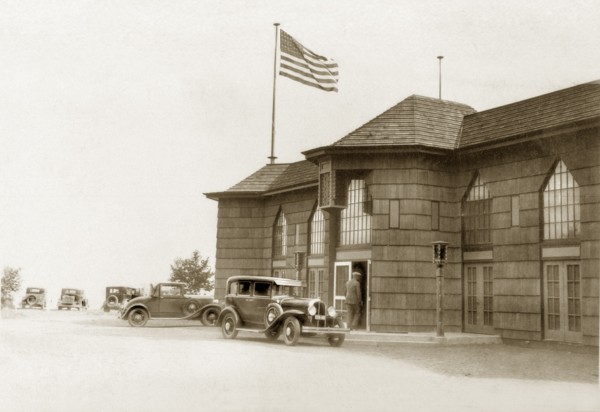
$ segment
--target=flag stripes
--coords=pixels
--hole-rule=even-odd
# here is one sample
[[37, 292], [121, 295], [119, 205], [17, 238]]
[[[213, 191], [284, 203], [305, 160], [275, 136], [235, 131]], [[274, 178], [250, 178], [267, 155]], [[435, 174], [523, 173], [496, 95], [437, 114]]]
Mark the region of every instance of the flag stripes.
[[338, 81], [338, 66], [336, 62], [323, 56], [318, 55], [303, 46], [283, 30], [280, 30], [280, 69], [279, 74], [306, 85], [321, 89], [327, 91], [338, 91], [337, 85]]

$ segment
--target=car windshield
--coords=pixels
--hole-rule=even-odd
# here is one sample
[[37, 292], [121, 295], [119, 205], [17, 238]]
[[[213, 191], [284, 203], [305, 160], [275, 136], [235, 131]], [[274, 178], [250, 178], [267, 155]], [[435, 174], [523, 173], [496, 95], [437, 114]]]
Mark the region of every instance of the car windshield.
[[174, 285], [162, 285], [161, 288], [161, 296], [164, 297], [180, 297], [182, 296], [181, 287]]
[[274, 296], [297, 296], [298, 294], [298, 288], [293, 286], [283, 285], [274, 285]]

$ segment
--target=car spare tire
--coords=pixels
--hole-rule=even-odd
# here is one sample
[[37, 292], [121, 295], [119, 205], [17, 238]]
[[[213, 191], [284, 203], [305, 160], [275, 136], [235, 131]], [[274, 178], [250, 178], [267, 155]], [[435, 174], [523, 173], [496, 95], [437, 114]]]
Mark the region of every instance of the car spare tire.
[[111, 295], [107, 297], [107, 304], [110, 306], [114, 306], [118, 304], [119, 302], [119, 300], [117, 296], [115, 295]]
[[198, 311], [201, 307], [199, 303], [195, 300], [189, 300], [183, 303], [182, 312], [187, 316], [192, 314]]
[[27, 304], [31, 305], [35, 304], [37, 300], [36, 296], [32, 295], [29, 295], [26, 299]]

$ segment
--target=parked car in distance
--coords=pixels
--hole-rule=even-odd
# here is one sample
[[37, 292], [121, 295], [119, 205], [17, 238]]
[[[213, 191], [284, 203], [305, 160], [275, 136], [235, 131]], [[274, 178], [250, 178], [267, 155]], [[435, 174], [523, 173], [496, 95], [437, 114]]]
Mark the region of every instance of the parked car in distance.
[[214, 326], [218, 319], [222, 306], [211, 296], [189, 295], [185, 295], [185, 284], [172, 282], [170, 283], [161, 283], [151, 287], [151, 294], [147, 296], [138, 297], [131, 300], [122, 308], [120, 318], [127, 319], [130, 325], [136, 327], [140, 327], [145, 325], [149, 319], [155, 318], [166, 319], [200, 319], [203, 325], [208, 326]]
[[80, 289], [70, 288], [63, 288], [57, 305], [58, 310], [69, 309], [88, 310], [88, 302], [86, 297], [84, 291]]
[[121, 310], [126, 304], [130, 300], [143, 295], [142, 291], [139, 289], [129, 287], [121, 286], [110, 286], [106, 287], [105, 296], [105, 300], [103, 304], [102, 308], [105, 312], [109, 312], [111, 310]]
[[341, 346], [348, 331], [341, 317], [332, 306], [328, 307], [319, 299], [295, 297], [295, 292], [301, 285], [300, 281], [282, 278], [258, 276], [235, 276], [228, 279], [226, 286], [225, 306], [222, 311], [218, 321], [225, 339], [234, 339], [239, 331], [259, 333], [263, 334], [270, 340], [276, 340], [282, 334], [286, 345], [294, 346], [301, 336], [325, 336], [331, 346]]
[[36, 308], [45, 309], [46, 305], [46, 293], [44, 288], [32, 287], [28, 287], [23, 298], [21, 302], [21, 308]]

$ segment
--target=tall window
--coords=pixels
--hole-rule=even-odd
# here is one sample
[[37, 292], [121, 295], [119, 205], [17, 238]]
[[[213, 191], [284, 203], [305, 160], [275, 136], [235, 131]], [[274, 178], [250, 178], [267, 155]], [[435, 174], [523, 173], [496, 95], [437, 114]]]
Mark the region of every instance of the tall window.
[[317, 207], [312, 215], [310, 223], [310, 255], [317, 255], [324, 254], [324, 217], [323, 213], [320, 208]]
[[273, 256], [285, 256], [287, 252], [287, 224], [285, 216], [283, 212], [284, 211], [280, 211], [274, 227], [273, 242]]
[[562, 160], [558, 163], [544, 190], [543, 196], [544, 220], [544, 239], [566, 239], [577, 238], [580, 233], [580, 190], [578, 185]]
[[463, 212], [464, 240], [466, 245], [474, 245], [487, 244], [491, 243], [491, 198], [487, 188], [478, 175], [470, 190], [468, 195], [463, 204]]
[[371, 216], [365, 212], [364, 207], [367, 199], [366, 190], [366, 185], [364, 179], [351, 179], [348, 187], [347, 198], [347, 207], [341, 211], [340, 238], [340, 244], [343, 245], [369, 244], [371, 241]]

